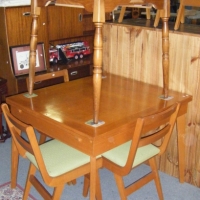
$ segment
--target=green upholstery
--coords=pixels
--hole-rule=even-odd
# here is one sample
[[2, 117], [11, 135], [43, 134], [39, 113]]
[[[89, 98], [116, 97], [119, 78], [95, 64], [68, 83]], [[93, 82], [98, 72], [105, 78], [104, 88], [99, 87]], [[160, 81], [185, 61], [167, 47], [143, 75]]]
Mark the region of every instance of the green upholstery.
[[[124, 167], [128, 158], [131, 142], [132, 141], [129, 141], [113, 149], [108, 151], [101, 155], [116, 164], [122, 167]], [[152, 157], [156, 155], [160, 152], [160, 149], [151, 144], [138, 148], [136, 154], [132, 168], [142, 163]]]
[[[63, 174], [90, 162], [90, 157], [87, 155], [63, 143], [57, 140], [52, 140], [50, 141], [45, 143], [41, 145], [40, 146], [41, 153], [46, 167], [47, 171], [51, 177], [56, 177], [62, 174]], [[26, 155], [29, 160], [38, 168], [35, 158], [33, 155], [27, 152]]]

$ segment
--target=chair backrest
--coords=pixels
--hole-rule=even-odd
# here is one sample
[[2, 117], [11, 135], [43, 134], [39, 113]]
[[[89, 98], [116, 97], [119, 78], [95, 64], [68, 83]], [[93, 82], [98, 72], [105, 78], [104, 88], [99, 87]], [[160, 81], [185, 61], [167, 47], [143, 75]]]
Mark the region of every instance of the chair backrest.
[[[34, 77], [34, 84], [38, 82], [44, 81], [46, 80], [53, 79], [58, 77], [62, 77], [64, 78], [64, 82], [65, 82], [69, 81], [68, 72], [68, 70], [67, 69], [63, 69], [63, 70], [56, 71], [48, 73], [37, 75]], [[29, 77], [26, 78], [27, 88], [29, 85]]]
[[[22, 122], [15, 117], [11, 114], [7, 104], [3, 103], [1, 106], [3, 113], [7, 123], [13, 139], [18, 150], [19, 151], [24, 155], [28, 152], [33, 155], [35, 156], [38, 166], [39, 169], [43, 177], [44, 179], [44, 177], [48, 178], [49, 176], [46, 169], [41, 153], [39, 148], [38, 143], [33, 127]], [[28, 140], [24, 139], [26, 137], [21, 137], [21, 134], [22, 132], [26, 134]]]
[[[161, 155], [166, 149], [173, 130], [176, 120], [180, 105], [181, 104], [175, 104], [166, 109], [163, 109], [161, 112], [155, 113], [151, 115], [139, 118], [137, 120], [134, 133], [133, 136], [129, 154], [126, 164], [124, 168], [125, 171], [129, 171], [132, 169], [132, 165], [138, 148], [149, 144], [152, 144], [161, 139], [162, 139], [162, 143], [161, 144], [158, 148], [160, 148], [160, 152], [159, 155]], [[143, 135], [148, 132], [152, 132], [152, 133], [145, 136], [143, 136]]]

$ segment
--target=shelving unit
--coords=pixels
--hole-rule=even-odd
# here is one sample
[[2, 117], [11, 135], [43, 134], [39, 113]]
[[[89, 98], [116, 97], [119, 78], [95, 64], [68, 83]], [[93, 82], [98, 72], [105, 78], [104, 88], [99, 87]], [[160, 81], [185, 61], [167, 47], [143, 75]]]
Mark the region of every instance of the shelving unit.
[[[94, 26], [92, 20], [92, 13], [88, 13], [83, 9], [79, 8], [63, 7], [58, 7], [53, 5], [46, 7], [42, 8], [40, 16], [38, 20], [39, 27], [38, 42], [44, 43], [46, 65], [47, 69], [46, 73], [49, 71], [62, 69], [65, 68], [69, 69], [69, 73], [71, 73], [76, 70], [78, 74], [73, 76], [69, 74], [70, 79], [71, 80], [82, 77], [92, 75], [92, 59], [90, 59], [91, 56], [81, 61], [81, 60], [76, 61], [63, 64], [57, 67], [50, 65], [49, 60], [49, 48], [51, 44], [55, 46], [58, 44], [79, 41], [87, 41], [91, 47], [91, 51], [93, 51], [94, 30]], [[15, 77], [12, 66], [12, 61], [10, 51], [10, 47], [22, 45], [26, 45], [30, 43], [30, 36], [32, 17], [30, 14], [31, 6], [20, 6], [16, 7], [0, 7], [0, 25], [1, 29], [0, 36], [0, 76], [8, 80], [7, 84], [8, 86], [8, 95], [11, 95], [27, 91], [25, 80], [28, 75], [23, 76]], [[52, 83], [45, 83], [43, 86], [59, 83], [59, 80]], [[74, 63], [79, 63], [78, 65]]]

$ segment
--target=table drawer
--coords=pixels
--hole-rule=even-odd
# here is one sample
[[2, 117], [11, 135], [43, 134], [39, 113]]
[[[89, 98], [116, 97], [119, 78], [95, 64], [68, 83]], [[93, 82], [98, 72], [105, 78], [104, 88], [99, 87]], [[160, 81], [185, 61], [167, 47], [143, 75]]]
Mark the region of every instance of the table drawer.
[[80, 66], [73, 68], [68, 68], [69, 79], [70, 81], [73, 80], [81, 78], [92, 75], [90, 73], [90, 65], [86, 65], [84, 66]]

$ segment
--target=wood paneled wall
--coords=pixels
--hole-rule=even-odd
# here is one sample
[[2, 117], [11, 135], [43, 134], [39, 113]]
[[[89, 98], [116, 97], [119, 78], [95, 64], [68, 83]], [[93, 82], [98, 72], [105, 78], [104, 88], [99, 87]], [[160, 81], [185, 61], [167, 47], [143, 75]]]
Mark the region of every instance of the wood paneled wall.
[[[141, 81], [161, 86], [163, 85], [162, 72], [162, 33], [160, 29], [149, 28], [106, 23], [103, 29], [103, 67], [105, 71], [131, 78]], [[170, 63], [169, 88], [187, 94], [193, 95], [193, 101], [189, 103], [188, 110], [186, 117], [186, 123], [185, 146], [186, 156], [185, 163], [186, 167], [185, 174], [185, 181], [194, 185], [200, 188], [200, 35], [189, 34], [177, 32], [170, 32], [169, 36], [170, 42]], [[178, 168], [177, 135], [175, 130], [165, 155], [158, 160], [159, 169], [173, 176], [178, 177]]]

